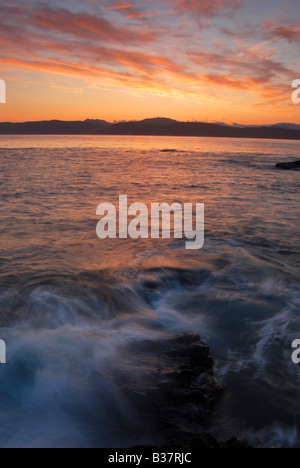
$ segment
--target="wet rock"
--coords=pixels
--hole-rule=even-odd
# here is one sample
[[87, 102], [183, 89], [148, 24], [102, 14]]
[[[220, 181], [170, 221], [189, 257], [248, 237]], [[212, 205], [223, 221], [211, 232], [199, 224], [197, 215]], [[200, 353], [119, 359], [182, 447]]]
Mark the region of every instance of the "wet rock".
[[213, 361], [210, 355], [209, 347], [203, 343], [198, 335], [188, 335], [179, 335], [172, 339], [165, 339], [154, 341], [142, 341], [132, 344], [131, 352], [136, 355], [138, 354], [143, 361], [149, 363], [149, 372], [143, 376], [141, 387], [136, 384], [127, 383], [128, 392], [127, 394], [138, 411], [147, 421], [149, 427], [155, 428], [155, 432], [164, 432], [170, 438], [186, 432], [196, 431], [201, 427], [206, 428], [210, 424], [211, 412], [222, 393], [222, 388], [215, 379], [213, 369]]
[[278, 169], [285, 170], [300, 170], [300, 160], [297, 161], [285, 163], [280, 163], [276, 165], [277, 170]]
[[233, 449], [240, 448], [245, 449], [254, 448], [252, 447], [246, 443], [235, 438], [232, 438], [224, 444], [223, 444], [221, 448], [226, 448]]
[[138, 449], [145, 449], [154, 450], [159, 452], [176, 453], [181, 452], [185, 453], [189, 451], [196, 451], [202, 449], [239, 449], [237, 448], [245, 449], [249, 449], [253, 448], [246, 443], [234, 438], [230, 440], [225, 443], [220, 442], [215, 438], [211, 435], [207, 433], [203, 433], [201, 434], [186, 434], [180, 437], [173, 439], [159, 447], [146, 446], [144, 447], [135, 447]]
[[139, 356], [143, 360], [143, 364], [148, 363], [150, 372], [143, 374], [142, 385], [138, 387], [136, 381], [133, 385], [128, 382], [128, 396], [143, 419], [151, 433], [161, 434], [162, 440], [170, 441], [159, 447], [135, 447], [141, 449], [154, 449], [165, 452], [183, 452], [205, 448], [250, 448], [247, 444], [234, 438], [226, 442], [219, 442], [216, 438], [209, 434], [213, 416], [213, 410], [222, 395], [223, 390], [214, 377], [214, 363], [208, 346], [200, 340], [199, 335], [183, 334], [170, 339], [147, 340], [137, 341], [131, 345], [131, 353]]

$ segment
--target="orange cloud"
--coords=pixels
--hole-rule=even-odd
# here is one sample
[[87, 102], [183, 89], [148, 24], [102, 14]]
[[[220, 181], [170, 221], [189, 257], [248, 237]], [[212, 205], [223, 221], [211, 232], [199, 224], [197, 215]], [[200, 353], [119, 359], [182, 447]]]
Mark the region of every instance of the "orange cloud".
[[[30, 29], [37, 28], [42, 31], [45, 36], [48, 32], [54, 38], [56, 33], [75, 38], [81, 38], [85, 40], [101, 41], [105, 43], [138, 44], [155, 40], [157, 36], [154, 31], [146, 30], [139, 30], [126, 26], [117, 26], [104, 17], [94, 15], [86, 13], [74, 13], [64, 9], [54, 9], [49, 7], [30, 9], [24, 8], [21, 14], [19, 10], [9, 7], [1, 7], [0, 10], [2, 20], [0, 21], [1, 33], [5, 30], [12, 31], [17, 35], [20, 27], [18, 20], [20, 15], [22, 16], [24, 28], [26, 28], [26, 24], [30, 25]], [[11, 24], [7, 23], [11, 20]]]
[[134, 5], [130, 3], [117, 3], [109, 7], [106, 7], [107, 10], [111, 11], [115, 10], [119, 10], [126, 9], [134, 7]]
[[248, 48], [243, 48], [238, 55], [227, 50], [220, 54], [215, 53], [211, 54], [206, 53], [190, 53], [189, 55], [192, 60], [203, 68], [217, 69], [229, 73], [237, 79], [244, 79], [246, 78], [256, 83], [265, 84], [270, 83], [272, 79], [280, 76], [284, 76], [288, 79], [292, 73], [292, 72], [287, 66], [280, 62], [263, 55], [262, 53], [259, 54], [255, 51]]
[[300, 22], [290, 25], [286, 26], [280, 25], [279, 26], [271, 22], [266, 22], [264, 25], [264, 29], [272, 39], [283, 39], [290, 43], [294, 42], [298, 42], [300, 38]]
[[[288, 43], [294, 42], [300, 33], [299, 23], [291, 25], [261, 22], [261, 28], [243, 23], [238, 27], [220, 27], [220, 23], [210, 20], [220, 15], [230, 22], [230, 12], [240, 8], [243, 2], [239, 0], [168, 0], [163, 3], [153, 0], [144, 0], [138, 3], [132, 2], [113, 3], [108, 7], [89, 0], [89, 6], [84, 13], [52, 6], [44, 7], [39, 3], [33, 7], [15, 0], [14, 5], [4, 3], [0, 8], [0, 64], [2, 72], [8, 73], [12, 80], [25, 73], [43, 85], [44, 94], [55, 85], [54, 76], [59, 90], [67, 93], [69, 89], [79, 93], [91, 84], [94, 89], [126, 96], [143, 96], [146, 109], [151, 103], [151, 99], [161, 96], [175, 98], [172, 102], [174, 107], [178, 104], [175, 99], [179, 98], [186, 101], [187, 106], [201, 103], [200, 112], [211, 104], [211, 113], [222, 107], [230, 112], [233, 106], [237, 109], [245, 108], [245, 104], [275, 106], [290, 105], [289, 87], [294, 75], [284, 54], [278, 54], [278, 47], [288, 47], [283, 41], [277, 42], [273, 39], [284, 39]], [[196, 28], [191, 27], [190, 18], [206, 19], [203, 24], [198, 23]], [[214, 29], [209, 29], [210, 22], [214, 23]], [[245, 45], [246, 35], [250, 43]]]
[[243, 0], [171, 0], [174, 5], [181, 11], [198, 13], [201, 17], [210, 18], [219, 14], [225, 11], [235, 10], [240, 8], [243, 4]]
[[[44, 28], [44, 34], [33, 33], [29, 34], [20, 28], [15, 30], [0, 30], [0, 39], [2, 50], [13, 51], [12, 55], [0, 57], [0, 63], [3, 67], [8, 66], [14, 66], [21, 70], [25, 67], [38, 71], [85, 78], [98, 78], [103, 85], [116, 86], [138, 91], [161, 92], [170, 95], [197, 97], [210, 94], [211, 98], [231, 90], [249, 92], [257, 96], [262, 96], [268, 100], [281, 98], [277, 90], [265, 92], [265, 85], [270, 83], [276, 74], [288, 74], [289, 70], [280, 63], [262, 57], [258, 60], [256, 52], [251, 49], [245, 49], [238, 59], [228, 52], [224, 54], [215, 54], [190, 52], [187, 57], [189, 66], [193, 63], [198, 66], [192, 71], [184, 64], [161, 55], [126, 49], [104, 47], [94, 42], [78, 42], [70, 60], [69, 51], [72, 46], [72, 38], [57, 41], [51, 40], [52, 36], [48, 36], [48, 30]], [[66, 29], [73, 31], [73, 24]], [[53, 58], [57, 55], [61, 56], [60, 60]], [[202, 73], [206, 69], [212, 70], [208, 73]], [[203, 91], [209, 87], [210, 91]]]
[[153, 32], [143, 31], [139, 31], [128, 28], [122, 28], [116, 27], [107, 20], [103, 18], [95, 17], [88, 14], [78, 14], [70, 13], [64, 10], [57, 10], [41, 9], [33, 16], [33, 24], [41, 28], [45, 28], [51, 31], [57, 31], [66, 34], [70, 34], [77, 37], [82, 36], [86, 39], [89, 38], [97, 41], [102, 40], [106, 42], [119, 43], [125, 43], [130, 44], [135, 43], [148, 42], [153, 40], [157, 37]]

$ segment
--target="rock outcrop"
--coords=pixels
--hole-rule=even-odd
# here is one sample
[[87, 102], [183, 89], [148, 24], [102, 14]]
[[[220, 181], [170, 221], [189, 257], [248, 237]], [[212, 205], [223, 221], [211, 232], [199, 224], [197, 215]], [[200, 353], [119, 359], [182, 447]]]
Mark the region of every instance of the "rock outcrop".
[[151, 370], [148, 375], [144, 375], [141, 388], [136, 382], [132, 385], [129, 381], [126, 386], [130, 392], [130, 397], [138, 408], [140, 414], [147, 418], [149, 426], [156, 427], [156, 431], [162, 431], [172, 438], [187, 432], [194, 432], [200, 426], [206, 429], [210, 423], [211, 411], [219, 399], [223, 389], [217, 382], [214, 376], [214, 364], [210, 354], [209, 347], [203, 343], [198, 335], [187, 334], [178, 336], [167, 340], [144, 341], [132, 344], [131, 352], [136, 355], [143, 356], [144, 360], [151, 362]]
[[[165, 440], [171, 440], [159, 448], [171, 451], [180, 449], [223, 448], [249, 448], [245, 443], [232, 439], [225, 443], [221, 443], [209, 434], [213, 415], [213, 410], [222, 395], [223, 390], [214, 377], [214, 363], [207, 345], [203, 343], [198, 335], [185, 334], [167, 340], [149, 341], [140, 342], [133, 346], [132, 352], [140, 354], [142, 352], [145, 358], [149, 357], [153, 371], [144, 382], [147, 388], [146, 392], [139, 392], [138, 388], [130, 388], [130, 392], [134, 394], [135, 405], [139, 407], [140, 414], [144, 414], [148, 424], [154, 428], [156, 433], [164, 434]], [[154, 447], [143, 447], [150, 449]]]
[[280, 163], [276, 165], [277, 170], [278, 169], [285, 170], [300, 170], [300, 160], [297, 161], [284, 163]]

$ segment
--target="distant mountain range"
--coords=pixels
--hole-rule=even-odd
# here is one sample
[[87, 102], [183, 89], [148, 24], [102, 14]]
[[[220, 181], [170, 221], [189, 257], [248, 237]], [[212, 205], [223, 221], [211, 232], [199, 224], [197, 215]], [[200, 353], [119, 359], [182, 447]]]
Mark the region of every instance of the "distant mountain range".
[[281, 123], [269, 126], [243, 126], [236, 124], [230, 125], [220, 122], [216, 123], [194, 122], [180, 122], [175, 120], [164, 118], [155, 118], [139, 121], [135, 121], [115, 123], [111, 123], [101, 120], [69, 121], [62, 121], [56, 120], [50, 121], [15, 123], [0, 123], [0, 135], [15, 135], [120, 135], [184, 136], [203, 137], [255, 138], [274, 139], [283, 139], [300, 140], [300, 125], [295, 124]]

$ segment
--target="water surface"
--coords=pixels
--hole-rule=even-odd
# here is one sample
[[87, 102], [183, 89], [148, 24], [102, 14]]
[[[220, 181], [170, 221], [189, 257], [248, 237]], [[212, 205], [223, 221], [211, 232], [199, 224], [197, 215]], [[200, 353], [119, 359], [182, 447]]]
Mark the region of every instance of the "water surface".
[[[132, 344], [165, 339], [184, 333], [197, 333], [209, 344], [216, 363], [216, 376], [226, 389], [216, 411], [217, 426], [210, 430], [223, 440], [237, 434], [260, 446], [296, 446], [298, 440], [300, 401], [298, 389], [300, 381], [299, 368], [291, 363], [291, 342], [300, 336], [299, 308], [300, 300], [299, 271], [299, 172], [280, 172], [274, 168], [276, 163], [300, 158], [300, 142], [283, 141], [195, 138], [90, 136], [28, 137], [21, 136], [0, 138], [0, 233], [1, 237], [0, 338], [5, 339], [8, 347], [8, 364], [0, 368], [0, 447], [52, 447], [124, 447], [141, 443], [162, 443], [169, 435], [147, 423], [147, 414], [136, 407], [130, 392], [143, 392], [147, 376], [156, 371], [150, 361], [141, 353], [132, 353]], [[96, 207], [103, 202], [117, 203], [120, 194], [127, 194], [130, 201], [148, 204], [156, 202], [204, 202], [206, 206], [206, 233], [204, 250], [186, 252], [183, 240], [99, 240], [96, 235]]]

